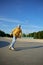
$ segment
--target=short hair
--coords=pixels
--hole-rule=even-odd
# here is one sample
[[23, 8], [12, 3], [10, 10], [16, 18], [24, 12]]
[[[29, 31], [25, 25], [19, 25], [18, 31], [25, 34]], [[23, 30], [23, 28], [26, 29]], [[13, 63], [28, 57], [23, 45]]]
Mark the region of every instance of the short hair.
[[21, 26], [22, 25], [18, 25], [19, 29]]

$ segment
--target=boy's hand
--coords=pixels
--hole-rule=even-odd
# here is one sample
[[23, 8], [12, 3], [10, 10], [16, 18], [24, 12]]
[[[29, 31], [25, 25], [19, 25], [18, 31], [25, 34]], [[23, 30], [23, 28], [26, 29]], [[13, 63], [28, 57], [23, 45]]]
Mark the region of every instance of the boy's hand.
[[10, 32], [10, 37], [12, 35]]

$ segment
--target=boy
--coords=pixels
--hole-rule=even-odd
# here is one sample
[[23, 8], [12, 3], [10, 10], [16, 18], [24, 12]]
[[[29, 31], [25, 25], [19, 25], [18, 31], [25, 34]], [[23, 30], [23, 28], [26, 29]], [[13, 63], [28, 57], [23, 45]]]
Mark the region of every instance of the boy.
[[17, 38], [21, 38], [22, 33], [21, 26], [22, 25], [17, 25], [19, 26], [14, 29], [13, 30], [10, 35], [13, 35], [12, 43], [10, 44], [9, 49], [14, 50], [14, 45], [16, 41]]

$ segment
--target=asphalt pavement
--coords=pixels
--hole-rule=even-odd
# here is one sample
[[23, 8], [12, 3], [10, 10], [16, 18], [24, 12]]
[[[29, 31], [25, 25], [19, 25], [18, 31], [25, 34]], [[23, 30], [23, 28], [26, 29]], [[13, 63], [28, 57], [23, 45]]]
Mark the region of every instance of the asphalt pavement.
[[35, 42], [21, 41], [17, 40], [15, 46], [14, 45], [15, 49], [14, 51], [10, 50], [9, 51], [9, 46], [12, 40], [13, 39], [0, 38], [0, 65], [43, 65], [43, 43], [41, 42]]

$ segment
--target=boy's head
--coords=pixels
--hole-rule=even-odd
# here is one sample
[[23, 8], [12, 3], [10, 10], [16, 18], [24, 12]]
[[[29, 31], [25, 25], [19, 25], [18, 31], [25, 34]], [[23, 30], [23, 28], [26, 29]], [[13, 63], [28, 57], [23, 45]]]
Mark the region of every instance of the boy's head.
[[21, 25], [18, 25], [18, 28], [21, 28]]

